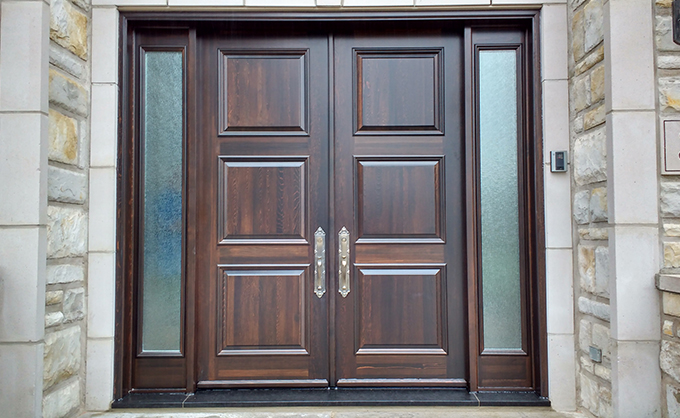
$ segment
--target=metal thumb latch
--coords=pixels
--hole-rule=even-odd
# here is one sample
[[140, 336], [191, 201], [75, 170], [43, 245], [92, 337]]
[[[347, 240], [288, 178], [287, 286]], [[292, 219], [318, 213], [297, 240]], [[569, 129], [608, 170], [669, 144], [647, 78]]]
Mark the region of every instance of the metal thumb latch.
[[348, 230], [343, 226], [338, 235], [339, 239], [339, 292], [343, 298], [349, 294], [350, 290], [350, 268], [349, 264], [350, 260], [350, 248], [349, 242], [350, 234]]
[[315, 240], [314, 250], [315, 274], [314, 290], [317, 297], [320, 298], [325, 294], [326, 290], [325, 277], [326, 273], [325, 240], [326, 233], [320, 226], [314, 234]]

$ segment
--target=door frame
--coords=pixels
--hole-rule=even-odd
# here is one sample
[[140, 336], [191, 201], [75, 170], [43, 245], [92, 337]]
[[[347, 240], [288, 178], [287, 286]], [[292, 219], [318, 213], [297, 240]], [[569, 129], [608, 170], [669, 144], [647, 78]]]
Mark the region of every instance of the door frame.
[[[522, 103], [525, 114], [523, 130], [528, 162], [525, 167], [526, 185], [526, 200], [532, 210], [529, 217], [526, 266], [529, 270], [526, 300], [531, 347], [534, 354], [532, 367], [534, 390], [542, 397], [548, 397], [544, 200], [543, 195], [543, 166], [539, 31], [539, 10], [430, 10], [365, 11], [217, 12], [120, 12], [119, 67], [121, 90], [119, 97], [118, 143], [116, 269], [116, 291], [114, 397], [119, 398], [130, 392], [192, 392], [196, 390], [196, 355], [193, 344], [185, 344], [181, 358], [145, 357], [145, 373], [153, 373], [162, 364], [175, 370], [178, 385], [165, 389], [143, 389], [133, 384], [136, 347], [136, 320], [134, 316], [138, 257], [134, 234], [137, 228], [135, 190], [138, 175], [135, 171], [137, 149], [133, 139], [137, 133], [138, 109], [134, 106], [136, 86], [131, 83], [136, 70], [130, 58], [135, 49], [135, 31], [146, 28], [186, 32], [187, 62], [191, 61], [196, 50], [196, 26], [221, 21], [270, 23], [275, 22], [361, 22], [378, 20], [407, 21], [435, 21], [442, 25], [449, 23], [465, 24], [465, 57], [472, 57], [471, 28], [515, 27], [523, 29], [528, 50], [524, 58], [524, 83], [527, 99]], [[475, 197], [468, 195], [467, 211], [468, 303], [469, 390], [479, 391], [478, 366], [480, 337], [477, 265], [477, 239], [475, 221]], [[183, 311], [185, 324], [195, 323], [196, 297], [195, 277], [186, 271], [195, 271], [195, 231], [188, 229], [184, 244], [186, 257], [185, 266]], [[474, 80], [470, 76], [472, 68], [465, 68], [465, 130], [466, 146], [474, 145], [476, 120], [473, 103]], [[187, 116], [185, 127], [186, 155], [185, 166], [196, 162], [196, 122]], [[195, 214], [196, 175], [189, 170], [185, 188], [185, 206], [188, 216]], [[185, 106], [196, 108], [196, 103], [186, 101], [195, 97], [196, 85], [192, 67], [188, 64], [185, 89]], [[466, 152], [468, 194], [474, 189], [474, 156]], [[184, 341], [195, 341], [194, 326], [185, 326]]]

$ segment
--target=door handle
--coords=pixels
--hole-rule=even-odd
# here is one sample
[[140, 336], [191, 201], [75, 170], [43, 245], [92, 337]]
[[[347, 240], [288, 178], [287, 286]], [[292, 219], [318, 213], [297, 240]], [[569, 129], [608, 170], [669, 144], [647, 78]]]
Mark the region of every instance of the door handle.
[[343, 298], [349, 294], [350, 290], [350, 250], [349, 248], [350, 234], [344, 225], [338, 234], [339, 242], [339, 292]]
[[314, 234], [315, 240], [314, 252], [315, 264], [315, 274], [314, 291], [317, 297], [320, 298], [326, 293], [326, 267], [325, 244], [325, 238], [326, 234], [320, 226]]

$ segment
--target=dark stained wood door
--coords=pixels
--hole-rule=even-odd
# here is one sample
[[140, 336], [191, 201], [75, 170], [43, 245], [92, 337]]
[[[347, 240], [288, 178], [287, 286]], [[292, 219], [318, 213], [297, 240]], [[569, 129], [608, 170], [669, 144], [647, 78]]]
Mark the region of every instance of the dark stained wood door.
[[[239, 30], [201, 34], [200, 124], [197, 281], [199, 295], [198, 346], [198, 387], [349, 386], [466, 386], [464, 141], [462, 114], [462, 36], [419, 28], [412, 31], [312, 33], [277, 35], [270, 30], [267, 37]], [[319, 298], [314, 291], [314, 231], [320, 226], [326, 231], [326, 294]], [[340, 228], [348, 230], [348, 293], [340, 294]]]
[[228, 32], [202, 33], [200, 66], [202, 73], [198, 88], [202, 96], [199, 135], [200, 144], [197, 287], [199, 292], [198, 351], [198, 387], [319, 386], [328, 386], [328, 297], [317, 298], [314, 291], [313, 250], [314, 232], [318, 226], [328, 230], [328, 54], [327, 37], [304, 33], [298, 35], [264, 36], [251, 32], [234, 29]]
[[337, 311], [335, 321], [337, 386], [466, 386], [465, 248], [464, 134], [462, 104], [462, 37], [455, 34], [420, 29], [412, 31], [355, 32], [335, 37], [334, 59], [335, 75], [334, 202], [335, 236], [344, 225], [350, 234], [350, 292], [344, 297], [335, 291]]

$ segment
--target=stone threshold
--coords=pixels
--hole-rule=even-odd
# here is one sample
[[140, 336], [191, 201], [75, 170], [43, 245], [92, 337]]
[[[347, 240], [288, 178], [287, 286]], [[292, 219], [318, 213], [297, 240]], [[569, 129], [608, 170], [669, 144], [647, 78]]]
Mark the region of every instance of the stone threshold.
[[656, 287], [661, 291], [680, 294], [680, 275], [676, 274], [668, 274], [660, 273], [655, 276], [656, 283]]
[[176, 409], [118, 410], [99, 413], [87, 413], [79, 418], [585, 418], [585, 415], [575, 412], [557, 412], [548, 407], [440, 407], [335, 407], [331, 408], [309, 407], [231, 408], [191, 409]]
[[113, 409], [142, 408], [251, 407], [282, 407], [286, 406], [305, 407], [331, 406], [336, 407], [365, 406], [467, 406], [471, 407], [494, 406], [526, 406], [537, 407], [550, 406], [550, 401], [532, 392], [471, 392], [461, 389], [370, 389], [348, 388], [318, 389], [244, 389], [200, 390], [192, 394], [178, 393], [133, 393], [113, 402]]

